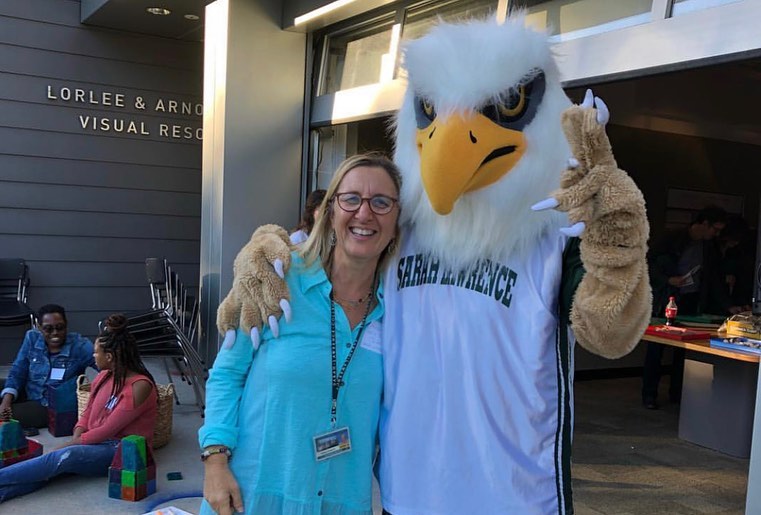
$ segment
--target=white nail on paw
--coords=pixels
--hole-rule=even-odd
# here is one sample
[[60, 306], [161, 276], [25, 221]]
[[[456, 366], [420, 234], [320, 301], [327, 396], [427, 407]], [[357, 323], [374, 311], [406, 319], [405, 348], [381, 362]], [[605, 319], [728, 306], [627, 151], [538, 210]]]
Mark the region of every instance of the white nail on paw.
[[546, 199], [542, 200], [531, 206], [532, 211], [538, 211], [556, 208], [559, 204], [555, 198], [551, 197]]
[[568, 236], [573, 237], [578, 237], [584, 232], [585, 228], [585, 222], [579, 222], [569, 227], [560, 228], [560, 232]]

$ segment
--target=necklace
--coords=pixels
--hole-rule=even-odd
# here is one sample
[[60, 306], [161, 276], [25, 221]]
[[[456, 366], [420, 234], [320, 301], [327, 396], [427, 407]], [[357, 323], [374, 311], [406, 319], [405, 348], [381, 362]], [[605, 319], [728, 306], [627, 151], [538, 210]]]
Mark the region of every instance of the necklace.
[[365, 302], [370, 299], [373, 289], [371, 288], [369, 292], [361, 298], [357, 300], [353, 300], [345, 299], [333, 294], [333, 299], [338, 303], [347, 308], [351, 308], [355, 309], [359, 307]]

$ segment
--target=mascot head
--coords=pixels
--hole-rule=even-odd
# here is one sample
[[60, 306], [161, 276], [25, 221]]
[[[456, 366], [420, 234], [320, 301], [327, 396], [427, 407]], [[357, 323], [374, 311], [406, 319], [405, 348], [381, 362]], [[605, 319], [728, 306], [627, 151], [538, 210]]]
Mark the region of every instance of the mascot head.
[[473, 21], [462, 24], [439, 24], [423, 37], [408, 43], [404, 50], [404, 62], [409, 84], [395, 126], [395, 159], [404, 177], [402, 196], [405, 217], [422, 249], [436, 255], [446, 265], [458, 268], [466, 267], [483, 258], [494, 258], [528, 248], [539, 233], [561, 223], [556, 212], [533, 213], [529, 208], [559, 186], [559, 176], [571, 154], [560, 125], [562, 111], [570, 105], [561, 87], [546, 35], [525, 27], [523, 17], [515, 17], [500, 25], [496, 20]]

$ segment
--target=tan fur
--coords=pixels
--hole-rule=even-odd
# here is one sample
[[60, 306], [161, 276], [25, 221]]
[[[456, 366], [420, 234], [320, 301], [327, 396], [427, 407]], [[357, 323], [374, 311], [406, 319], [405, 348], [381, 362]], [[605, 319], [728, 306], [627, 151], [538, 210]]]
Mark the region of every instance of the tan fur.
[[647, 242], [649, 231], [644, 199], [640, 191], [628, 175], [617, 167], [604, 127], [596, 122], [596, 110], [574, 106], [563, 112], [562, 125], [574, 155], [580, 163], [578, 168], [565, 171], [561, 179], [561, 188], [552, 194], [559, 202], [558, 210], [567, 211], [571, 223], [582, 221], [587, 225], [581, 237], [581, 256], [586, 272], [574, 296], [571, 313], [571, 323], [578, 342], [589, 351], [608, 358], [615, 358], [627, 354], [636, 346], [647, 326], [651, 312], [652, 296], [646, 264]]
[[291, 249], [288, 233], [282, 228], [276, 225], [265, 225], [258, 228], [252, 235], [250, 240], [240, 251], [234, 261], [234, 276], [232, 288], [217, 310], [217, 327], [220, 334], [224, 335], [226, 331], [240, 327], [248, 333], [252, 327], [260, 327], [271, 313], [278, 317], [282, 312], [278, 302], [282, 299], [290, 299], [286, 283], [273, 273], [272, 263], [278, 258], [282, 260], [286, 271], [290, 265], [290, 253]]

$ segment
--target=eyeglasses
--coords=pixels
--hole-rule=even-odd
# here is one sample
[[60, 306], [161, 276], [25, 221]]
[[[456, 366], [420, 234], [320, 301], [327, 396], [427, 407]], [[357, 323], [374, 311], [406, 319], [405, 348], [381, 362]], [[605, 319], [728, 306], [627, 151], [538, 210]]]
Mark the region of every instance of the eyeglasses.
[[59, 324], [53, 325], [42, 325], [41, 327], [41, 331], [47, 334], [50, 334], [57, 331], [58, 332], [64, 331], [66, 328], [66, 324], [60, 323]]
[[383, 215], [388, 214], [399, 200], [383, 195], [375, 195], [371, 197], [361, 197], [358, 193], [350, 192], [345, 193], [339, 193], [334, 196], [340, 208], [347, 212], [357, 212], [361, 207], [366, 200], [372, 212], [379, 215]]

